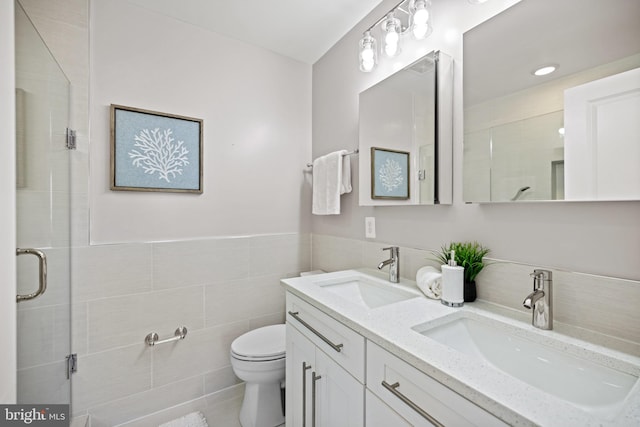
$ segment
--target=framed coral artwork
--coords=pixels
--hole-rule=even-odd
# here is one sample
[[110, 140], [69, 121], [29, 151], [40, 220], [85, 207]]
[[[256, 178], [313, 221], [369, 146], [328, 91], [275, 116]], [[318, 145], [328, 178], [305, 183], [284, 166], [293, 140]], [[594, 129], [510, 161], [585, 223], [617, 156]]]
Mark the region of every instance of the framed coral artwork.
[[188, 193], [202, 193], [202, 155], [203, 121], [199, 119], [122, 106], [111, 104], [111, 190], [179, 192]]
[[410, 167], [409, 160], [410, 156], [408, 152], [372, 147], [371, 150], [371, 199], [392, 199], [396, 200], [409, 199], [410, 183], [409, 179]]

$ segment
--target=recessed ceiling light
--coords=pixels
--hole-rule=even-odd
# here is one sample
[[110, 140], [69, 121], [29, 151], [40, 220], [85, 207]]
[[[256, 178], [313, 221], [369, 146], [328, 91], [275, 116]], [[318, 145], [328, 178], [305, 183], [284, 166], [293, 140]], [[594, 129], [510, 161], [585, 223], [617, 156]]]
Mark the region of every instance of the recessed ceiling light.
[[559, 65], [553, 64], [548, 64], [534, 70], [532, 73], [537, 76], [543, 76], [552, 73], [557, 70], [558, 66]]
[[469, 3], [474, 4], [480, 4], [484, 3], [489, 0], [468, 0]]

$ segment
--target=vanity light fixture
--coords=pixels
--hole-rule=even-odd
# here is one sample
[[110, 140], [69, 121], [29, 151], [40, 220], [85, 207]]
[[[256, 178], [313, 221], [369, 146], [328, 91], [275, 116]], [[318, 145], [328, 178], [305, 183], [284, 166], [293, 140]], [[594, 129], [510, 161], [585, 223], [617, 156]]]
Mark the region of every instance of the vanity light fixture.
[[558, 66], [559, 65], [553, 64], [547, 64], [536, 69], [531, 73], [535, 75], [536, 76], [542, 76], [550, 74], [557, 70]]
[[401, 37], [410, 30], [414, 38], [418, 40], [428, 37], [432, 31], [430, 7], [431, 7], [431, 0], [403, 0], [365, 31], [359, 42], [359, 57], [360, 71], [369, 72], [373, 70], [378, 62], [377, 41], [371, 33], [374, 28], [379, 25], [382, 39], [381, 53], [388, 57], [395, 57], [401, 53]]

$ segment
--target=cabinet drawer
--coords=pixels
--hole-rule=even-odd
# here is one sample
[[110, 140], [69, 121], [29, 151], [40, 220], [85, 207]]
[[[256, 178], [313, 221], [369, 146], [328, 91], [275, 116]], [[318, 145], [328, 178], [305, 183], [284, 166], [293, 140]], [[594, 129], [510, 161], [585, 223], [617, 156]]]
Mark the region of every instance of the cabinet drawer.
[[287, 293], [287, 321], [292, 324], [315, 344], [320, 349], [363, 384], [365, 379], [365, 338], [326, 314], [294, 295]]
[[367, 345], [367, 387], [394, 410], [413, 425], [418, 426], [425, 426], [440, 425], [461, 427], [466, 426], [508, 426], [504, 422], [412, 366], [368, 340]]

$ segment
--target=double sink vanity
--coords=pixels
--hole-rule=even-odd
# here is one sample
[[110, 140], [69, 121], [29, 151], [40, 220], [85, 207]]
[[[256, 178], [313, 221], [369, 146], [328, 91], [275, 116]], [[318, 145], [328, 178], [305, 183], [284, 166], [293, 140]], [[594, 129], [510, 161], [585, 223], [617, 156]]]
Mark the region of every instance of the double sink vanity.
[[545, 331], [532, 326], [530, 317], [518, 312], [480, 301], [457, 308], [451, 308], [424, 296], [413, 281], [401, 279], [399, 283], [390, 283], [385, 276], [374, 270], [358, 269], [281, 280], [286, 292], [287, 328], [287, 426], [408, 426], [412, 425], [477, 426], [529, 425], [550, 426], [640, 426], [640, 358], [576, 339], [553, 330]]

